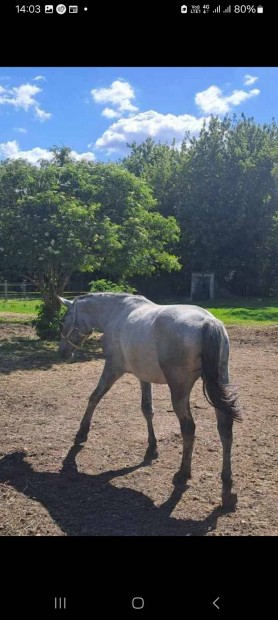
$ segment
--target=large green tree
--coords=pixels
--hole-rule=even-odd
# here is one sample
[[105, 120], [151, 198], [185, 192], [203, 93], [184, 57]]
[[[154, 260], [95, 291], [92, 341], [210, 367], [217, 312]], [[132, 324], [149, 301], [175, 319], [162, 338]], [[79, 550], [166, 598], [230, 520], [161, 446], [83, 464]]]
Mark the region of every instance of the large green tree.
[[[55, 164], [39, 169], [31, 169], [32, 183], [27, 179], [24, 187], [15, 186], [8, 205], [5, 201], [5, 189], [13, 176], [12, 169], [18, 167], [18, 162], [9, 162], [2, 166], [0, 181], [2, 190], [1, 201], [1, 236], [0, 251], [3, 258], [3, 267], [17, 272], [36, 285], [42, 294], [45, 304], [56, 310], [58, 306], [57, 294], [62, 293], [73, 271], [79, 270], [84, 271], [98, 268], [104, 255], [109, 255], [119, 244], [117, 237], [117, 228], [104, 214], [100, 215], [100, 206], [93, 202], [85, 202], [73, 195], [67, 195], [60, 181], [59, 172]], [[27, 166], [26, 173], [31, 170]]]
[[178, 259], [171, 253], [171, 247], [178, 237], [178, 226], [173, 218], [164, 218], [155, 211], [155, 201], [145, 182], [117, 165], [76, 162], [70, 158], [69, 149], [55, 149], [53, 162], [42, 162], [38, 168], [21, 161], [5, 161], [0, 167], [0, 252], [2, 259], [2, 270], [13, 270], [35, 283], [42, 294], [49, 316], [57, 311], [57, 295], [61, 294], [73, 272], [101, 269], [121, 279], [139, 273], [149, 274], [161, 269], [179, 269]]
[[174, 276], [176, 290], [189, 289], [192, 271], [214, 271], [221, 288], [229, 289], [235, 293], [246, 295], [273, 291], [274, 272], [277, 267], [277, 261], [271, 267], [271, 257], [275, 256], [277, 198], [275, 183], [277, 172], [278, 135], [276, 122], [261, 126], [243, 116], [230, 119], [212, 118], [205, 123], [198, 137], [185, 136], [181, 150], [177, 149], [174, 144], [156, 144], [149, 138], [139, 145], [135, 143], [130, 145], [131, 151], [121, 165], [146, 181], [153, 191], [160, 213], [175, 215], [181, 229], [181, 238], [173, 248], [173, 252], [181, 257], [183, 268], [181, 272]]
[[273, 216], [277, 208], [277, 202], [272, 174], [273, 162], [273, 147], [277, 138], [277, 129], [275, 125], [261, 126], [243, 116], [232, 120], [212, 118], [208, 125], [203, 128], [198, 139], [191, 140], [188, 156], [182, 167], [177, 188], [177, 217], [182, 229], [180, 253], [188, 272], [197, 271], [214, 271], [221, 286], [232, 290], [236, 293], [246, 295], [255, 294], [263, 290], [263, 270], [266, 239], [272, 226]]

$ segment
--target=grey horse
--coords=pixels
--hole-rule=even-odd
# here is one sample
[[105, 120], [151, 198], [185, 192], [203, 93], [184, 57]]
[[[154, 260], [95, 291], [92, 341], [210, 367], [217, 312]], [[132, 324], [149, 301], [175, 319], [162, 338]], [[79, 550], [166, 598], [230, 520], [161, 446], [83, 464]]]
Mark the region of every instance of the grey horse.
[[233, 420], [241, 421], [242, 415], [238, 404], [236, 392], [229, 382], [229, 340], [224, 325], [205, 309], [191, 305], [158, 305], [140, 295], [103, 293], [80, 295], [73, 301], [59, 298], [68, 308], [64, 320], [59, 352], [64, 359], [71, 358], [75, 349], [79, 348], [95, 328], [104, 333], [103, 348], [106, 361], [99, 383], [92, 393], [75, 439], [75, 444], [84, 443], [87, 439], [93, 413], [100, 399], [124, 373], [132, 373], [140, 380], [142, 396], [141, 407], [147, 423], [148, 431], [148, 446], [144, 460], [149, 461], [157, 457], [157, 443], [153, 427], [152, 383], [168, 384], [174, 410], [179, 420], [183, 442], [183, 453], [180, 468], [173, 478], [173, 485], [183, 488], [191, 475], [191, 463], [195, 432], [195, 425], [190, 408], [190, 393], [197, 378], [202, 377], [205, 395], [210, 403], [215, 409], [218, 429], [223, 448], [222, 487], [222, 504], [224, 508], [231, 509], [235, 508], [238, 496], [232, 492], [231, 452]]

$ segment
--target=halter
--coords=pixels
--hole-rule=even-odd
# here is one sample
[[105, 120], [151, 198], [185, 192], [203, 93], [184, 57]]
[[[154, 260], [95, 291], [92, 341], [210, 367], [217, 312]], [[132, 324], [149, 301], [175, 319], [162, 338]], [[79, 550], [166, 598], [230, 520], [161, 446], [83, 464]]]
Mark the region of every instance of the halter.
[[[61, 338], [63, 339], [76, 349], [81, 349], [83, 343], [86, 337], [90, 335], [91, 332], [84, 334], [74, 325], [76, 319], [77, 311], [77, 306], [75, 303], [74, 307], [74, 311], [73, 322], [66, 335], [62, 334], [61, 333]], [[79, 333], [78, 334], [82, 336], [82, 339], [80, 345], [77, 345], [70, 340], [69, 337], [74, 330], [75, 330]]]

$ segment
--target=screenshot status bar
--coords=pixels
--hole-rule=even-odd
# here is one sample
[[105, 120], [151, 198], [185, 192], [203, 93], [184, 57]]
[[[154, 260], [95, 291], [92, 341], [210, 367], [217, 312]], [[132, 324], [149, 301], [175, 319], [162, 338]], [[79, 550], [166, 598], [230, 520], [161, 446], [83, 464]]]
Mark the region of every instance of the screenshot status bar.
[[183, 4], [179, 7], [182, 14], [213, 14], [229, 13], [238, 14], [248, 14], [263, 13], [264, 9], [262, 5], [243, 5], [239, 4], [233, 5], [229, 4], [222, 6], [219, 4], [218, 6], [206, 4], [202, 5], [193, 5]]

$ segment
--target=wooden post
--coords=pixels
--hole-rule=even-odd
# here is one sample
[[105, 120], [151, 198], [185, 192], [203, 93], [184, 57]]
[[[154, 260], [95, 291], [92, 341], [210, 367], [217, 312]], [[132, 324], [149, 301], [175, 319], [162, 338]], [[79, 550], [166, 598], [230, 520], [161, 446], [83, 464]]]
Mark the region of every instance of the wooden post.
[[26, 279], [24, 279], [22, 283], [23, 298], [26, 299]]
[[6, 280], [4, 280], [4, 294], [6, 301], [8, 298], [8, 281]]
[[214, 273], [211, 273], [210, 276], [210, 299], [213, 300], [214, 298]]

